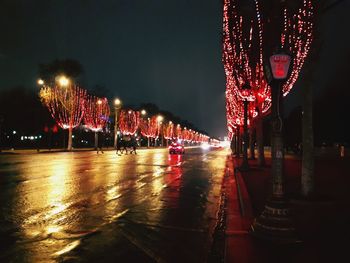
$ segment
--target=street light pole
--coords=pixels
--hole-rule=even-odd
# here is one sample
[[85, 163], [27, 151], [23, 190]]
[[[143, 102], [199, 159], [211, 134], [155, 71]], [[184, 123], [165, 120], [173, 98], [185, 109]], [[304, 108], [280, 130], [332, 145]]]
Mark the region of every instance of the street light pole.
[[114, 102], [115, 114], [115, 118], [114, 135], [114, 148], [117, 149], [118, 141], [118, 118], [119, 110], [121, 107], [121, 102], [117, 97], [117, 100], [116, 98]]
[[[72, 118], [73, 111], [72, 107], [73, 103], [73, 97], [72, 84], [70, 79], [63, 75], [57, 77], [58, 84], [59, 84], [61, 88], [65, 88], [68, 93], [69, 91], [70, 104], [65, 106], [69, 109], [70, 119]], [[72, 143], [73, 136], [73, 132], [72, 134], [73, 128], [70, 122], [69, 124], [68, 129], [68, 141], [67, 150], [70, 151], [72, 150], [72, 146], [73, 142]], [[43, 84], [43, 82], [44, 81], [40, 80], [38, 81], [39, 85], [40, 83]]]
[[284, 243], [291, 243], [297, 241], [295, 230], [290, 215], [288, 204], [285, 198], [284, 187], [284, 155], [282, 127], [282, 89], [284, 82], [283, 80], [287, 78], [291, 61], [291, 56], [283, 52], [273, 55], [269, 58], [270, 66], [267, 70], [267, 79], [271, 86], [272, 112], [272, 119], [271, 123], [272, 127], [271, 142], [271, 149], [272, 165], [271, 169], [272, 183], [272, 193], [266, 203], [265, 208], [261, 215], [255, 219], [252, 225], [252, 234], [261, 238]]
[[[161, 140], [160, 142], [162, 147], [163, 145], [161, 134], [162, 122], [164, 118], [162, 117], [164, 116], [158, 115], [157, 118], [157, 134], [160, 138]], [[155, 140], [155, 147], [156, 145], [156, 138]]]

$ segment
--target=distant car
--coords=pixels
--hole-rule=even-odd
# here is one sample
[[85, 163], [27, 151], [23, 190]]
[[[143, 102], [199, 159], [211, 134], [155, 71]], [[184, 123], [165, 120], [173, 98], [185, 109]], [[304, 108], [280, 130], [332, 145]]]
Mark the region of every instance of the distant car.
[[184, 154], [185, 152], [184, 146], [181, 144], [173, 142], [169, 147], [169, 154]]

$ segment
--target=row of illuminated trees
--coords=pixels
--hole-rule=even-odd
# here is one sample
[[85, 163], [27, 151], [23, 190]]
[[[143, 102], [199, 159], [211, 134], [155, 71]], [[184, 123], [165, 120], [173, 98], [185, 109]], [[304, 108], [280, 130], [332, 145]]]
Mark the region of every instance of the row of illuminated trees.
[[[88, 94], [86, 90], [74, 84], [71, 80], [64, 76], [59, 76], [51, 83], [46, 83], [42, 80], [37, 81], [41, 88], [39, 94], [41, 101], [48, 109], [52, 117], [61, 128], [69, 131], [67, 150], [72, 150], [72, 137], [73, 129], [82, 124], [88, 129], [95, 133], [95, 148], [98, 144], [98, 132], [103, 132], [109, 120], [111, 111], [107, 98], [101, 98]], [[115, 116], [115, 138], [114, 145], [116, 148], [119, 131], [122, 135], [133, 136], [139, 130], [141, 134], [147, 138], [149, 147], [151, 138], [155, 140], [160, 138], [165, 139], [167, 144], [169, 140], [182, 140], [186, 142], [200, 143], [209, 141], [209, 137], [192, 129], [188, 129], [172, 122], [171, 120], [166, 120], [160, 115], [156, 115], [148, 117], [145, 110], [138, 111], [130, 109], [122, 109], [120, 99], [114, 100]]]
[[250, 151], [252, 160], [254, 156], [254, 146], [253, 135], [255, 128], [257, 133], [258, 155], [259, 164], [264, 166], [264, 152], [262, 130], [262, 121], [264, 116], [271, 114], [271, 193], [266, 202], [265, 208], [260, 216], [255, 219], [251, 227], [253, 235], [264, 239], [287, 243], [297, 241], [295, 229], [291, 219], [285, 193], [283, 130], [283, 97], [289, 93], [298, 78], [306, 58], [309, 53], [313, 35], [313, 22], [314, 10], [312, 0], [304, 0], [282, 1], [278, 0], [270, 1], [255, 0], [250, 2], [243, 0], [224, 0], [223, 19], [223, 61], [226, 77], [226, 100], [227, 122], [229, 135], [232, 140], [232, 147], [238, 155], [243, 147], [243, 160], [239, 169], [246, 172], [249, 168], [248, 159], [248, 127], [250, 131]]
[[150, 145], [150, 140], [152, 139], [156, 140], [161, 137], [165, 139], [167, 144], [169, 140], [181, 140], [187, 142], [192, 142], [197, 143], [204, 142], [208, 142], [209, 137], [194, 130], [183, 127], [179, 124], [175, 124], [172, 120], [165, 121], [162, 115], [155, 115], [150, 117], [146, 117], [147, 113], [145, 110], [138, 111], [130, 110], [125, 109], [120, 111], [119, 118], [119, 128], [121, 133], [127, 135], [133, 135], [139, 130], [142, 135], [147, 138], [148, 142], [148, 148]]
[[[258, 146], [258, 160], [260, 164], [264, 163], [262, 118], [271, 112], [272, 90], [268, 80], [270, 73], [266, 66], [266, 60], [276, 49], [288, 53], [293, 59], [289, 75], [281, 88], [282, 96], [286, 96], [290, 91], [298, 78], [300, 71], [309, 52], [313, 34], [313, 8], [311, 0], [285, 1], [269, 6], [267, 2], [257, 0], [253, 1], [254, 7], [252, 12], [246, 12], [248, 3], [241, 0], [224, 0], [223, 15], [223, 61], [226, 77], [226, 111], [229, 136], [232, 140], [238, 153], [242, 145], [242, 141], [246, 140], [242, 147], [248, 146], [247, 139], [241, 138], [244, 132], [245, 120], [250, 131], [250, 146], [254, 145], [253, 140], [254, 130], [256, 130], [256, 138]], [[254, 158], [254, 148], [250, 147], [251, 158]]]

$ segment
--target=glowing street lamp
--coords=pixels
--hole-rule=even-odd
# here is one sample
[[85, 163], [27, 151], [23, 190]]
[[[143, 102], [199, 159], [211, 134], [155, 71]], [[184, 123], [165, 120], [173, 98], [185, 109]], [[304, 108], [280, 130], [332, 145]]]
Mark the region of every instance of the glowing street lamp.
[[44, 85], [44, 80], [40, 79], [38, 79], [37, 82], [37, 84], [41, 86]]
[[62, 87], [67, 87], [69, 85], [70, 81], [66, 76], [59, 76], [57, 82], [58, 80], [59, 85]]
[[[164, 118], [163, 116], [159, 115], [158, 115], [156, 119], [157, 121], [157, 135], [160, 136], [161, 136], [161, 128], [162, 122]], [[155, 145], [156, 147], [156, 142], [157, 140], [155, 137]]]
[[284, 184], [285, 177], [283, 172], [284, 158], [284, 152], [282, 130], [283, 125], [282, 120], [283, 116], [281, 110], [283, 105], [282, 100], [282, 88], [286, 80], [290, 74], [291, 56], [283, 51], [272, 55], [269, 59], [269, 67], [270, 71], [267, 75], [267, 79], [271, 86], [272, 112], [272, 125], [271, 148], [272, 166], [271, 170], [272, 174], [272, 194], [266, 203], [265, 208], [260, 217], [256, 218], [252, 226], [253, 234], [260, 237], [269, 239], [278, 240], [284, 242], [294, 242], [297, 240], [294, 227], [291, 219], [287, 202], [285, 199]]
[[121, 105], [122, 103], [120, 99], [118, 98], [117, 97], [114, 101], [115, 114], [115, 118], [114, 135], [114, 148], [117, 149], [118, 137], [118, 118], [119, 110], [121, 109]]

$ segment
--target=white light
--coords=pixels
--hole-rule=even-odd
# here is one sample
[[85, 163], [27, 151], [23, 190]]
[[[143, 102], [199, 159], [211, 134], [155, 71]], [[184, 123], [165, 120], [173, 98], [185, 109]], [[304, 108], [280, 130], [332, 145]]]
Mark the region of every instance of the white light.
[[60, 76], [58, 79], [58, 81], [60, 85], [66, 87], [64, 86], [68, 86], [69, 82], [69, 79], [68, 78], [64, 76]]
[[13, 131], [13, 134], [16, 134], [16, 131]]
[[202, 143], [204, 144], [201, 144], [201, 148], [204, 150], [208, 150], [210, 147], [210, 145], [206, 143]]
[[76, 136], [72, 135], [72, 139], [73, 138]]
[[35, 136], [34, 139], [37, 139], [37, 136]]
[[22, 135], [21, 138], [22, 142], [24, 138]]

